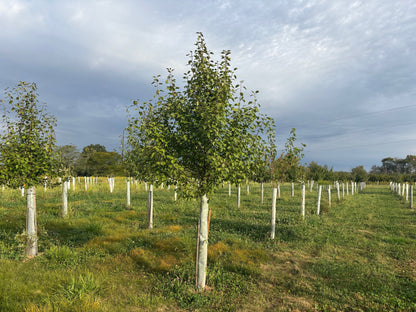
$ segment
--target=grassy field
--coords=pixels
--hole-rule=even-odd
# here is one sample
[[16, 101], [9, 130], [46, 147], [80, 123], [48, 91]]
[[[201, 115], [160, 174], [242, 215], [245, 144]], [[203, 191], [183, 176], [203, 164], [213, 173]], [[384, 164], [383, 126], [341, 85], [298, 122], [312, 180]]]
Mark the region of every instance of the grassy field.
[[195, 292], [195, 265], [196, 229], [200, 204], [196, 201], [173, 201], [173, 190], [159, 189], [154, 193], [155, 217], [153, 230], [146, 230], [146, 193], [143, 185], [132, 186], [132, 210], [125, 207], [125, 186], [121, 179], [116, 180], [115, 192], [111, 194], [103, 178], [99, 183], [85, 192], [82, 185], [77, 185], [77, 191], [69, 193], [70, 217], [61, 219], [61, 189], [38, 190], [37, 199], [39, 242], [39, 256], [32, 259], [24, 259], [24, 238], [21, 234], [25, 225], [25, 200], [18, 191], [6, 190], [0, 193], [0, 311], [284, 311], [416, 311], [416, 215], [404, 201], [389, 191], [388, 186], [369, 186], [360, 194], [350, 195], [337, 204], [335, 195], [330, 209], [327, 201], [326, 192], [322, 203], [323, 216], [315, 216], [317, 195], [315, 191], [307, 193], [306, 209], [308, 214], [303, 222], [300, 216], [300, 189], [297, 185], [295, 197], [290, 197], [290, 185], [282, 186], [282, 198], [278, 200], [277, 209], [276, 240], [269, 240], [271, 197], [271, 187], [266, 188], [264, 205], [260, 204], [259, 185], [252, 184], [248, 196], [243, 186], [241, 207], [237, 208], [235, 190], [230, 198], [227, 187], [220, 189], [210, 199], [212, 214], [210, 229], [209, 261], [206, 292]]

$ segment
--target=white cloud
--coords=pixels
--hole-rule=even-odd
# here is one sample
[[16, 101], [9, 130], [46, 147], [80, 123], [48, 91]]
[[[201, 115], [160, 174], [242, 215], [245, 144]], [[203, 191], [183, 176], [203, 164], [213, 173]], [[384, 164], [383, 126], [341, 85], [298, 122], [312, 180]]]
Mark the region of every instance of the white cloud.
[[19, 14], [23, 9], [24, 11], [24, 6], [22, 2], [15, 0], [11, 1], [1, 1], [0, 4], [0, 16], [4, 19], [11, 19], [19, 15]]

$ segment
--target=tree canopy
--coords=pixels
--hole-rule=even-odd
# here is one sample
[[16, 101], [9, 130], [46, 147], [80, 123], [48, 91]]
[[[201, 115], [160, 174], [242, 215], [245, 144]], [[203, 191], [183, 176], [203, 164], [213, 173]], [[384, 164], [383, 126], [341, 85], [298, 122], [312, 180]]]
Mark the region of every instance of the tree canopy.
[[230, 51], [222, 51], [220, 62], [212, 59], [213, 53], [207, 50], [203, 35], [199, 33], [195, 51], [190, 54], [189, 69], [185, 74], [183, 91], [177, 85], [172, 69], [168, 69], [168, 74], [164, 83], [158, 75], [154, 79], [153, 84], [156, 90], [154, 99], [146, 102], [134, 101], [130, 112], [129, 125], [127, 129], [127, 148], [126, 159], [131, 171], [141, 178], [151, 182], [173, 180], [178, 182], [181, 190], [188, 196], [196, 197], [209, 193], [224, 180], [241, 181], [255, 171], [260, 159], [266, 157], [265, 152], [272, 146], [263, 138], [274, 131], [273, 119], [260, 114], [254, 91], [247, 102], [244, 93], [245, 89], [240, 83], [236, 83], [235, 69], [230, 67]]
[[46, 175], [50, 175], [54, 173], [56, 161], [55, 148], [55, 141], [56, 143], [54, 128], [56, 125], [56, 119], [47, 113], [45, 105], [39, 103], [36, 83], [19, 82], [17, 86], [12, 89], [6, 89], [6, 101], [2, 100], [4, 112], [2, 118], [4, 129], [0, 137], [0, 162], [1, 182], [12, 187], [19, 187], [23, 186], [30, 187], [43, 182]]

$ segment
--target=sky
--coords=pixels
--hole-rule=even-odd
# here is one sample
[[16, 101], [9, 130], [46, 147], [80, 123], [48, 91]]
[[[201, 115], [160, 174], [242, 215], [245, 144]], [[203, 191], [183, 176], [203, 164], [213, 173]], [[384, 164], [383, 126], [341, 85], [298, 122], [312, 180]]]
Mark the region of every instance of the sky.
[[122, 132], [127, 124], [126, 108], [136, 99], [143, 101], [151, 99], [155, 93], [151, 83], [155, 75], [167, 76], [166, 68], [173, 68], [178, 81], [187, 69], [188, 53], [193, 50], [198, 31], [203, 33], [208, 48], [219, 61], [222, 50], [231, 50], [232, 67], [237, 67], [238, 81], [243, 81], [248, 90], [259, 90], [258, 100], [261, 105], [261, 112], [275, 118], [279, 150], [283, 147], [292, 127], [296, 128], [297, 142], [306, 144], [303, 163], [316, 162], [334, 169], [348, 171], [361, 164], [368, 170], [386, 157], [405, 158], [408, 154], [416, 155], [416, 4], [415, 0], [298, 0], [190, 1], [98, 0], [94, 1], [0, 0], [0, 98], [4, 98], [4, 89], [16, 86], [19, 81], [33, 82], [37, 84], [40, 101], [46, 103], [48, 112], [57, 118], [56, 134], [59, 145], [74, 144], [80, 149], [90, 144], [102, 144], [109, 150], [120, 150]]

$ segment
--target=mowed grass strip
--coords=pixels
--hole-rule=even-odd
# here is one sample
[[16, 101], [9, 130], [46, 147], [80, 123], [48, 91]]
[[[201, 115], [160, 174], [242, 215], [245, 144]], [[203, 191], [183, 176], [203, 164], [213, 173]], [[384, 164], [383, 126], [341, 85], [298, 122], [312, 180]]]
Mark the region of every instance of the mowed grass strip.
[[331, 208], [323, 191], [321, 216], [315, 216], [317, 193], [315, 189], [306, 193], [306, 218], [303, 222], [300, 213], [300, 186], [296, 186], [295, 197], [290, 196], [290, 184], [281, 185], [282, 196], [277, 204], [276, 240], [270, 241], [271, 185], [265, 185], [264, 205], [260, 205], [260, 185], [251, 182], [249, 196], [243, 184], [241, 191], [241, 207], [237, 208], [235, 186], [230, 198], [227, 186], [220, 188], [210, 199], [211, 216], [207, 287], [205, 292], [195, 292], [195, 264], [196, 228], [199, 211], [199, 201], [174, 200], [174, 190], [166, 188], [155, 190], [155, 217], [153, 230], [146, 229], [146, 194], [143, 184], [132, 185], [132, 209], [126, 209], [124, 179], [118, 178], [112, 194], [103, 178], [85, 192], [82, 182], [69, 195], [70, 216], [65, 219], [60, 218], [60, 189], [38, 190], [38, 219], [40, 256], [30, 260], [23, 259], [24, 202], [18, 191], [6, 190], [2, 195], [0, 229], [0, 311], [291, 311], [369, 311], [416, 310], [416, 215], [403, 200], [388, 190], [388, 186], [368, 186], [362, 193], [346, 197], [339, 202], [333, 192]]

